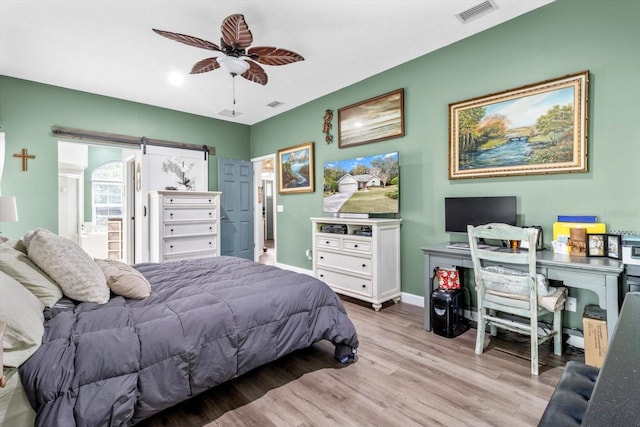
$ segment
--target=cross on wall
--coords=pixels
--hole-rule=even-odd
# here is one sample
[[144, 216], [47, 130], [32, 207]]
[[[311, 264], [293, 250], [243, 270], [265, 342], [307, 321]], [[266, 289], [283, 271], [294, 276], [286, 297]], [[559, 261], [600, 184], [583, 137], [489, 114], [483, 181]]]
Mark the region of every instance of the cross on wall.
[[13, 154], [14, 159], [15, 158], [21, 158], [22, 162], [21, 168], [22, 172], [27, 170], [27, 161], [30, 159], [35, 159], [35, 155], [31, 155], [27, 154], [28, 149], [21, 149], [21, 153], [17, 154]]

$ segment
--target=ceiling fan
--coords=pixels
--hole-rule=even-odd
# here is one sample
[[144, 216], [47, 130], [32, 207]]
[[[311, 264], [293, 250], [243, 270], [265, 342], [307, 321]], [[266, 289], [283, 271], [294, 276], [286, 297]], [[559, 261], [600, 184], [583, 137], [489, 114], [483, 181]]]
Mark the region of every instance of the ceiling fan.
[[162, 36], [191, 46], [220, 52], [222, 55], [201, 60], [194, 65], [190, 73], [195, 74], [207, 72], [220, 68], [230, 73], [233, 77], [239, 75], [248, 80], [265, 86], [268, 81], [268, 76], [262, 67], [258, 64], [278, 66], [305, 60], [301, 55], [286, 49], [267, 46], [249, 47], [253, 41], [253, 37], [243, 14], [234, 14], [225, 18], [221, 26], [221, 47], [209, 41], [192, 36], [155, 29], [152, 30]]

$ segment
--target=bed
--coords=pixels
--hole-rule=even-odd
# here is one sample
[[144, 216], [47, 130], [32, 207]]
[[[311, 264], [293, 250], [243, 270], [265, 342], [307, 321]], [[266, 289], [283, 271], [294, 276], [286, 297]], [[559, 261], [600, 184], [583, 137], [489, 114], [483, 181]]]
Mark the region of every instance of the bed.
[[[108, 295], [104, 301], [104, 288], [87, 297], [85, 288], [76, 283], [97, 272], [68, 240], [40, 230], [41, 236], [27, 236], [20, 242], [0, 245], [3, 294], [6, 282], [13, 281], [29, 289], [31, 308], [36, 313], [43, 307], [41, 342], [29, 349], [26, 361], [13, 360], [13, 394], [23, 401], [27, 398], [34, 410], [18, 421], [50, 426], [99, 425], [130, 425], [226, 381], [298, 349], [305, 348], [320, 340], [328, 340], [335, 344], [335, 357], [343, 363], [353, 362], [358, 344], [357, 334], [340, 300], [326, 284], [310, 276], [233, 257], [218, 257], [130, 266], [110, 261], [91, 260], [107, 283]], [[13, 257], [49, 280], [48, 286], [58, 286], [64, 297], [57, 300], [35, 296], [33, 282], [27, 287], [25, 277], [5, 266], [17, 265]], [[52, 271], [69, 262], [74, 284], [66, 283], [70, 271]], [[43, 254], [56, 257], [53, 268], [39, 258]], [[55, 251], [48, 245], [43, 245], [42, 240], [55, 240]], [[99, 300], [92, 302], [77, 302], [78, 297]], [[15, 367], [21, 376], [16, 382]], [[36, 336], [22, 341], [38, 341]], [[0, 405], [0, 422], [4, 411]]]

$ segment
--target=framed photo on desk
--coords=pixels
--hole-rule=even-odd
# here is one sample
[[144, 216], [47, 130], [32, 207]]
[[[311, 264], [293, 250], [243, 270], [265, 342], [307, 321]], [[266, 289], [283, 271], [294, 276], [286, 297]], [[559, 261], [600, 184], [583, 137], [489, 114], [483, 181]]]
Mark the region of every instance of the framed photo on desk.
[[601, 234], [587, 234], [586, 255], [592, 257], [603, 257], [607, 255], [606, 251], [607, 247], [606, 234]]
[[618, 234], [606, 234], [607, 242], [607, 257], [619, 260], [622, 259], [622, 236]]

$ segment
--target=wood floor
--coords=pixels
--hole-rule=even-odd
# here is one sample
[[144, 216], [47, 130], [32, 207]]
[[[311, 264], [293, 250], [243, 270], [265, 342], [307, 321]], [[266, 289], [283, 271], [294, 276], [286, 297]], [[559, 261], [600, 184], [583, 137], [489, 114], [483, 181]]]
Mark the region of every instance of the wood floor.
[[327, 342], [320, 342], [226, 383], [142, 422], [141, 426], [433, 426], [536, 426], [561, 374], [565, 361], [577, 357], [572, 355], [554, 356], [549, 344], [540, 347], [542, 365], [538, 377], [530, 376], [530, 361], [511, 353], [528, 354], [528, 342], [516, 342], [502, 338], [493, 338], [481, 357], [474, 354], [475, 328], [458, 337], [448, 339], [423, 330], [423, 308], [401, 303], [387, 306], [377, 313], [368, 306], [345, 300], [345, 306], [358, 332], [360, 343], [357, 362], [343, 367], [333, 359], [333, 346]]

